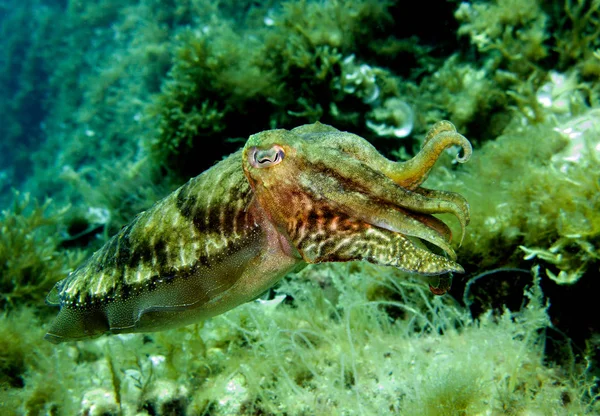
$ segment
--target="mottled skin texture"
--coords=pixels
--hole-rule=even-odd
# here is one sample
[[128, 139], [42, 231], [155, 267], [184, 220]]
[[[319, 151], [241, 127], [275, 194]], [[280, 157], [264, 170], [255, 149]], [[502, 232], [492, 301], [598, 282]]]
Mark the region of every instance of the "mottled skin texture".
[[[177, 327], [216, 315], [257, 297], [289, 272], [310, 263], [362, 260], [429, 275], [463, 271], [450, 245], [451, 233], [448, 227], [431, 214], [450, 213], [457, 217], [463, 231], [469, 220], [469, 206], [459, 194], [422, 188], [421, 184], [443, 150], [454, 144], [462, 147], [463, 155], [458, 161], [465, 162], [470, 157], [471, 147], [467, 139], [457, 133], [450, 122], [436, 123], [428, 133], [421, 152], [406, 163], [392, 162], [382, 156], [363, 138], [322, 124], [304, 125], [292, 130], [271, 130], [252, 135], [243, 149], [231, 155], [140, 214], [75, 271], [57, 284], [48, 296], [48, 303], [60, 305], [61, 310], [49, 329], [45, 339], [55, 343], [93, 337], [106, 333], [145, 332]], [[433, 292], [440, 295], [449, 288], [450, 278], [442, 277]], [[441, 255], [430, 252], [420, 240], [439, 248]]]

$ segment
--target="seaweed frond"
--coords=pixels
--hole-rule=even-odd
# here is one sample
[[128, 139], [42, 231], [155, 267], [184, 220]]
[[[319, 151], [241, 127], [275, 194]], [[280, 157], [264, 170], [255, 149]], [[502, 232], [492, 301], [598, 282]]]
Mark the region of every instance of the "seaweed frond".
[[0, 215], [0, 308], [6, 310], [22, 304], [42, 304], [45, 295], [57, 281], [66, 276], [83, 258], [85, 252], [78, 250], [60, 250], [61, 239], [60, 234], [61, 220], [67, 212], [68, 207], [57, 210], [52, 208], [52, 202], [49, 198], [41, 204], [26, 194], [15, 192], [12, 208], [3, 210]]

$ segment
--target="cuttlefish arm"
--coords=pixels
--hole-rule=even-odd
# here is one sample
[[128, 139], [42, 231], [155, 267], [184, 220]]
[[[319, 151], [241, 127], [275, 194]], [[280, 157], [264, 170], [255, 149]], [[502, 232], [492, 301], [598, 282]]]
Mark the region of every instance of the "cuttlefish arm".
[[[405, 162], [394, 162], [384, 157], [371, 145], [359, 136], [345, 132], [341, 132], [330, 126], [319, 124], [307, 125], [296, 128], [293, 132], [300, 134], [308, 140], [318, 140], [322, 142], [326, 136], [330, 152], [326, 156], [321, 148], [314, 158], [326, 159], [338, 169], [343, 170], [346, 177], [363, 178], [366, 185], [371, 187], [374, 194], [385, 192], [381, 188], [390, 187], [389, 181], [381, 181], [374, 176], [378, 173], [390, 179], [400, 187], [392, 191], [411, 210], [414, 217], [418, 212], [431, 213], [441, 213], [446, 212], [454, 214], [461, 224], [461, 243], [464, 236], [464, 231], [470, 220], [468, 203], [461, 195], [452, 192], [427, 189], [420, 186], [426, 179], [431, 169], [444, 150], [453, 146], [459, 146], [463, 152], [462, 156], [457, 155], [456, 160], [460, 163], [468, 162], [472, 154], [471, 144], [465, 137], [456, 132], [455, 127], [449, 121], [439, 121], [427, 133], [420, 152], [413, 158]], [[447, 227], [434, 219], [423, 217], [420, 222], [430, 222], [433, 228], [440, 227], [445, 229], [444, 234], [449, 231]], [[420, 198], [409, 192], [417, 193], [425, 198]]]
[[472, 147], [469, 141], [463, 136], [457, 133], [455, 126], [448, 121], [441, 121], [434, 124], [427, 133], [423, 145], [422, 150], [412, 159], [386, 171], [386, 174], [391, 178], [399, 185], [408, 189], [415, 189], [423, 183], [427, 177], [431, 169], [443, 151], [452, 146], [459, 146], [463, 152], [462, 156], [457, 155], [456, 161], [460, 163], [466, 163], [470, 158], [472, 154]]
[[359, 136], [349, 133], [340, 131], [330, 126], [318, 123], [297, 127], [292, 131], [307, 137], [317, 137], [325, 135], [329, 136], [328, 140], [332, 146], [366, 164], [376, 171], [383, 173], [401, 187], [412, 190], [420, 186], [426, 179], [430, 171], [442, 153], [447, 149], [455, 145], [462, 149], [463, 154], [456, 157], [457, 162], [466, 163], [472, 155], [472, 147], [469, 141], [462, 135], [457, 132], [455, 126], [448, 121], [444, 120], [434, 124], [428, 131], [423, 142], [421, 151], [411, 159], [405, 162], [394, 162], [384, 157], [371, 145]]

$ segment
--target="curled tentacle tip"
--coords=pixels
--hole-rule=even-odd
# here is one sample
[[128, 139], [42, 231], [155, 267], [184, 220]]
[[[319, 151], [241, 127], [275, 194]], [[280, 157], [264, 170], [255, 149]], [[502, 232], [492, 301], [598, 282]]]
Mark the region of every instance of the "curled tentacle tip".
[[466, 163], [470, 158], [470, 156], [467, 156], [463, 155], [462, 157], [458, 155], [456, 157], [456, 161], [459, 163]]
[[461, 146], [462, 150], [462, 157], [459, 152], [456, 157], [456, 161], [459, 163], [465, 163], [471, 158], [472, 154], [472, 147], [470, 143], [464, 136], [460, 135], [460, 141], [459, 146]]

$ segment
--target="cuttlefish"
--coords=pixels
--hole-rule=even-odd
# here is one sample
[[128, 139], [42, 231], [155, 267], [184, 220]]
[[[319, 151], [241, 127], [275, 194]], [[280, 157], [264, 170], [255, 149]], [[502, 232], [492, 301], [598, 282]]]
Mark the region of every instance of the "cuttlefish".
[[[442, 152], [455, 144], [463, 149], [457, 161], [465, 163], [473, 152], [469, 141], [457, 132], [451, 122], [443, 121], [434, 125], [427, 134], [421, 151], [412, 159], [402, 163], [388, 160], [363, 138], [320, 123], [301, 126], [291, 130], [275, 129], [251, 135], [243, 148], [216, 164], [137, 216], [69, 276], [58, 282], [48, 295], [47, 303], [61, 306], [44, 339], [56, 343], [94, 337], [104, 334], [156, 331], [188, 324], [217, 315], [257, 297], [290, 272], [312, 263], [360, 260], [427, 275], [437, 275], [463, 271], [450, 244], [451, 229], [432, 214], [451, 213], [459, 220], [463, 234], [469, 219], [469, 205], [463, 197], [455, 193], [420, 187]], [[431, 290], [442, 294], [449, 286], [447, 278]]]

